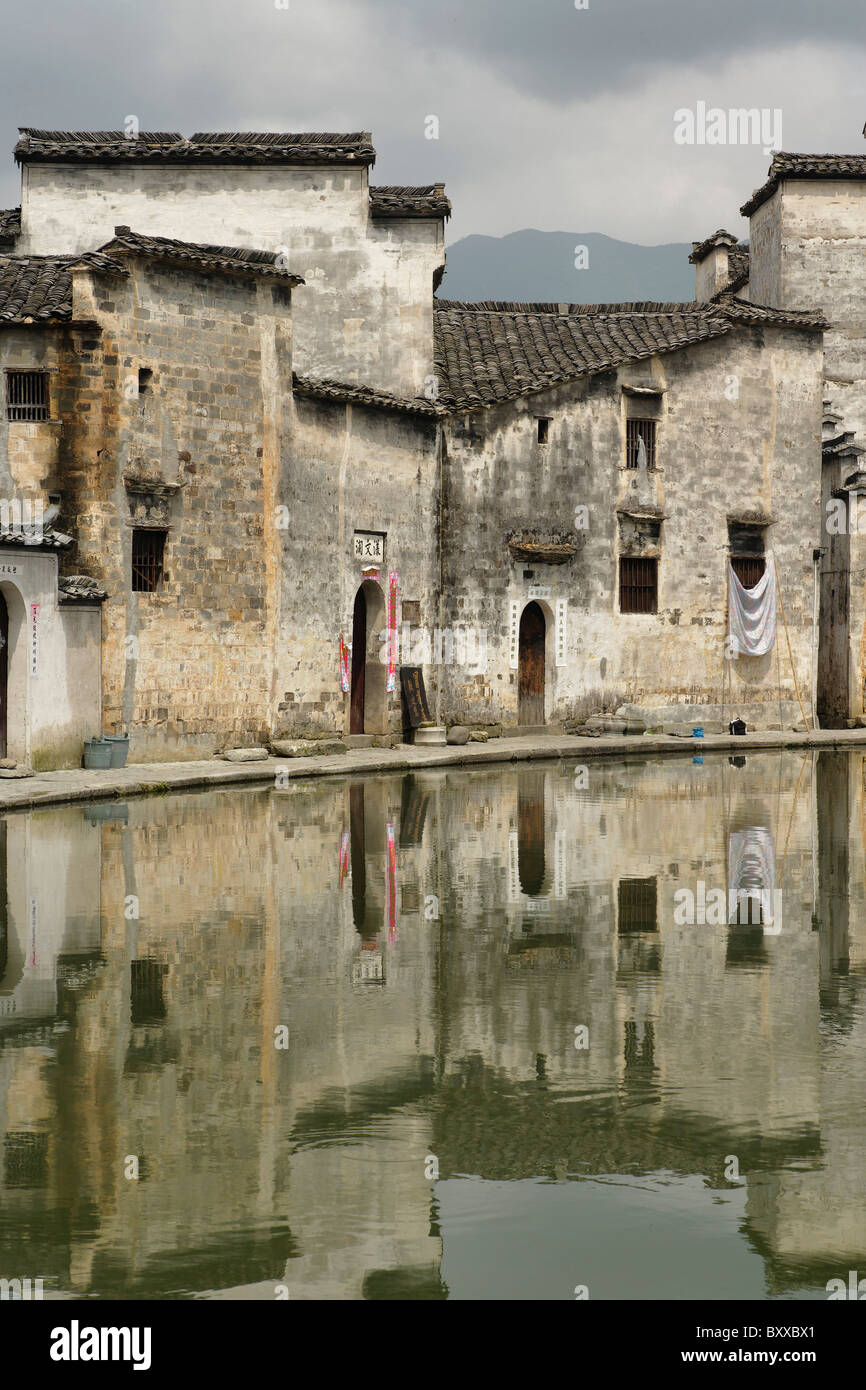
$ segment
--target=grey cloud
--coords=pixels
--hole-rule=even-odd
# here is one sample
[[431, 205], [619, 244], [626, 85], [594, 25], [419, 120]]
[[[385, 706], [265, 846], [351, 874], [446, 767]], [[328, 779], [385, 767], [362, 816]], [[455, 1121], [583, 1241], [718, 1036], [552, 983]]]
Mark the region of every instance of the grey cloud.
[[589, 0], [589, 9], [577, 11], [572, 0], [438, 0], [434, 3], [406, 3], [402, 0], [369, 0], [368, 8], [386, 17], [388, 29], [420, 45], [473, 58], [479, 65], [496, 69], [515, 86], [554, 102], [606, 91], [615, 92], [639, 79], [652, 66], [699, 63], [711, 57], [721, 62], [731, 56], [804, 40], [825, 43], [866, 43], [866, 11], [861, 0], [723, 0]]

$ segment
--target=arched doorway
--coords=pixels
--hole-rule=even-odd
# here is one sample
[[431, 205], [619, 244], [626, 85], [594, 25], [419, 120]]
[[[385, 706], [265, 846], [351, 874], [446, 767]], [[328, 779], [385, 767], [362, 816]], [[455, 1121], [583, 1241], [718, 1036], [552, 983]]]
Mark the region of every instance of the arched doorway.
[[384, 661], [385, 602], [382, 590], [374, 581], [365, 581], [358, 590], [355, 598], [353, 618], [350, 721], [349, 734], [381, 734], [385, 732], [387, 667]]
[[544, 725], [546, 622], [544, 614], [539, 604], [533, 601], [526, 606], [520, 618], [518, 665], [518, 724], [535, 726]]
[[7, 754], [8, 687], [8, 659], [9, 629], [8, 610], [4, 596], [0, 591], [0, 757], [6, 758]]

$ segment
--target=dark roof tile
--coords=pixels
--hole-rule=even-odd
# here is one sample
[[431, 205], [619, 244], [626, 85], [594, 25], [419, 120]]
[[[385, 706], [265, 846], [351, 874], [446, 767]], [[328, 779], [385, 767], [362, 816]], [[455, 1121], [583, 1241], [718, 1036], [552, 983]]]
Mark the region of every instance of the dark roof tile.
[[767, 180], [740, 209], [742, 216], [749, 216], [773, 194], [783, 180], [802, 178], [866, 179], [866, 155], [801, 154], [781, 152], [774, 155]]
[[0, 211], [0, 246], [12, 246], [20, 233], [21, 227], [21, 207]]
[[729, 298], [711, 302], [570, 305], [485, 302], [477, 304], [435, 300], [435, 369], [440, 379], [440, 399], [447, 407], [462, 409], [497, 404], [630, 361], [672, 351], [728, 334], [734, 324], [772, 324], [810, 329], [822, 328], [825, 321], [815, 314], [778, 311]]
[[326, 163], [372, 165], [376, 160], [370, 132], [336, 133], [309, 132], [295, 133], [274, 133], [198, 132], [188, 139], [176, 132], [139, 132], [134, 138], [123, 131], [54, 131], [20, 128], [14, 156], [19, 163], [80, 162], [251, 163], [316, 165]]
[[737, 237], [723, 229], [719, 229], [709, 237], [698, 243], [693, 243], [693, 250], [689, 257], [690, 263], [696, 263], [705, 257], [711, 249], [720, 246], [737, 247]]
[[101, 582], [89, 576], [83, 575], [74, 575], [70, 576], [60, 576], [58, 580], [58, 590], [61, 603], [91, 603], [104, 601], [107, 597], [107, 590]]
[[305, 283], [302, 278], [291, 273], [281, 265], [279, 253], [247, 248], [192, 243], [166, 238], [134, 233], [127, 227], [115, 227], [115, 236], [100, 249], [101, 253], [127, 250], [202, 269], [276, 277], [293, 286]]
[[70, 266], [76, 258], [66, 257], [31, 257], [19, 259], [0, 255], [0, 322], [25, 323], [39, 321], [63, 321], [71, 318], [72, 304], [72, 286]]
[[451, 214], [451, 202], [445, 195], [444, 183], [425, 186], [375, 186], [370, 188], [370, 203], [372, 215], [377, 218], [392, 218], [407, 217], [411, 218], [430, 217], [448, 218]]
[[294, 373], [293, 388], [296, 395], [320, 400], [351, 403], [405, 413], [429, 416], [438, 416], [445, 413], [443, 407], [423, 397], [405, 398], [395, 396], [390, 393], [361, 385], [340, 382], [329, 379], [315, 379]]

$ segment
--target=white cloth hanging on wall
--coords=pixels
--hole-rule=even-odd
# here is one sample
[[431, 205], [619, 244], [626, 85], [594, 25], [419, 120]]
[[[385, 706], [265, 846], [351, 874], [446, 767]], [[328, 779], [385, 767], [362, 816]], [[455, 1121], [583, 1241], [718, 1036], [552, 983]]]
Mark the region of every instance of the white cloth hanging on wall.
[[772, 556], [768, 558], [764, 574], [758, 583], [751, 589], [746, 589], [738, 579], [733, 567], [729, 565], [729, 632], [734, 641], [737, 655], [758, 656], [772, 650], [776, 639], [776, 579], [774, 562]]

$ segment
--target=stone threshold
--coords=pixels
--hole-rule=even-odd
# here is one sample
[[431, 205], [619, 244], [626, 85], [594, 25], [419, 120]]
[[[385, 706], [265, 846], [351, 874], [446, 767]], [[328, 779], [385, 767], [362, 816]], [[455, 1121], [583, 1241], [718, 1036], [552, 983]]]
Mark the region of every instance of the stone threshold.
[[603, 757], [616, 760], [663, 755], [696, 757], [709, 752], [746, 753], [776, 749], [803, 749], [866, 748], [866, 729], [805, 732], [753, 732], [743, 736], [711, 735], [699, 739], [660, 735], [610, 735], [591, 738], [559, 734], [503, 738], [460, 746], [418, 747], [403, 745], [395, 749], [352, 749], [340, 755], [284, 759], [273, 757], [254, 763], [234, 764], [218, 759], [172, 763], [133, 764], [125, 768], [96, 771], [77, 769], [35, 774], [31, 777], [0, 782], [0, 813], [49, 805], [88, 801], [123, 800], [133, 797], [240, 784], [273, 784], [278, 770], [290, 781], [323, 777], [340, 777], [464, 766], [475, 766], [550, 759], [575, 761]]

